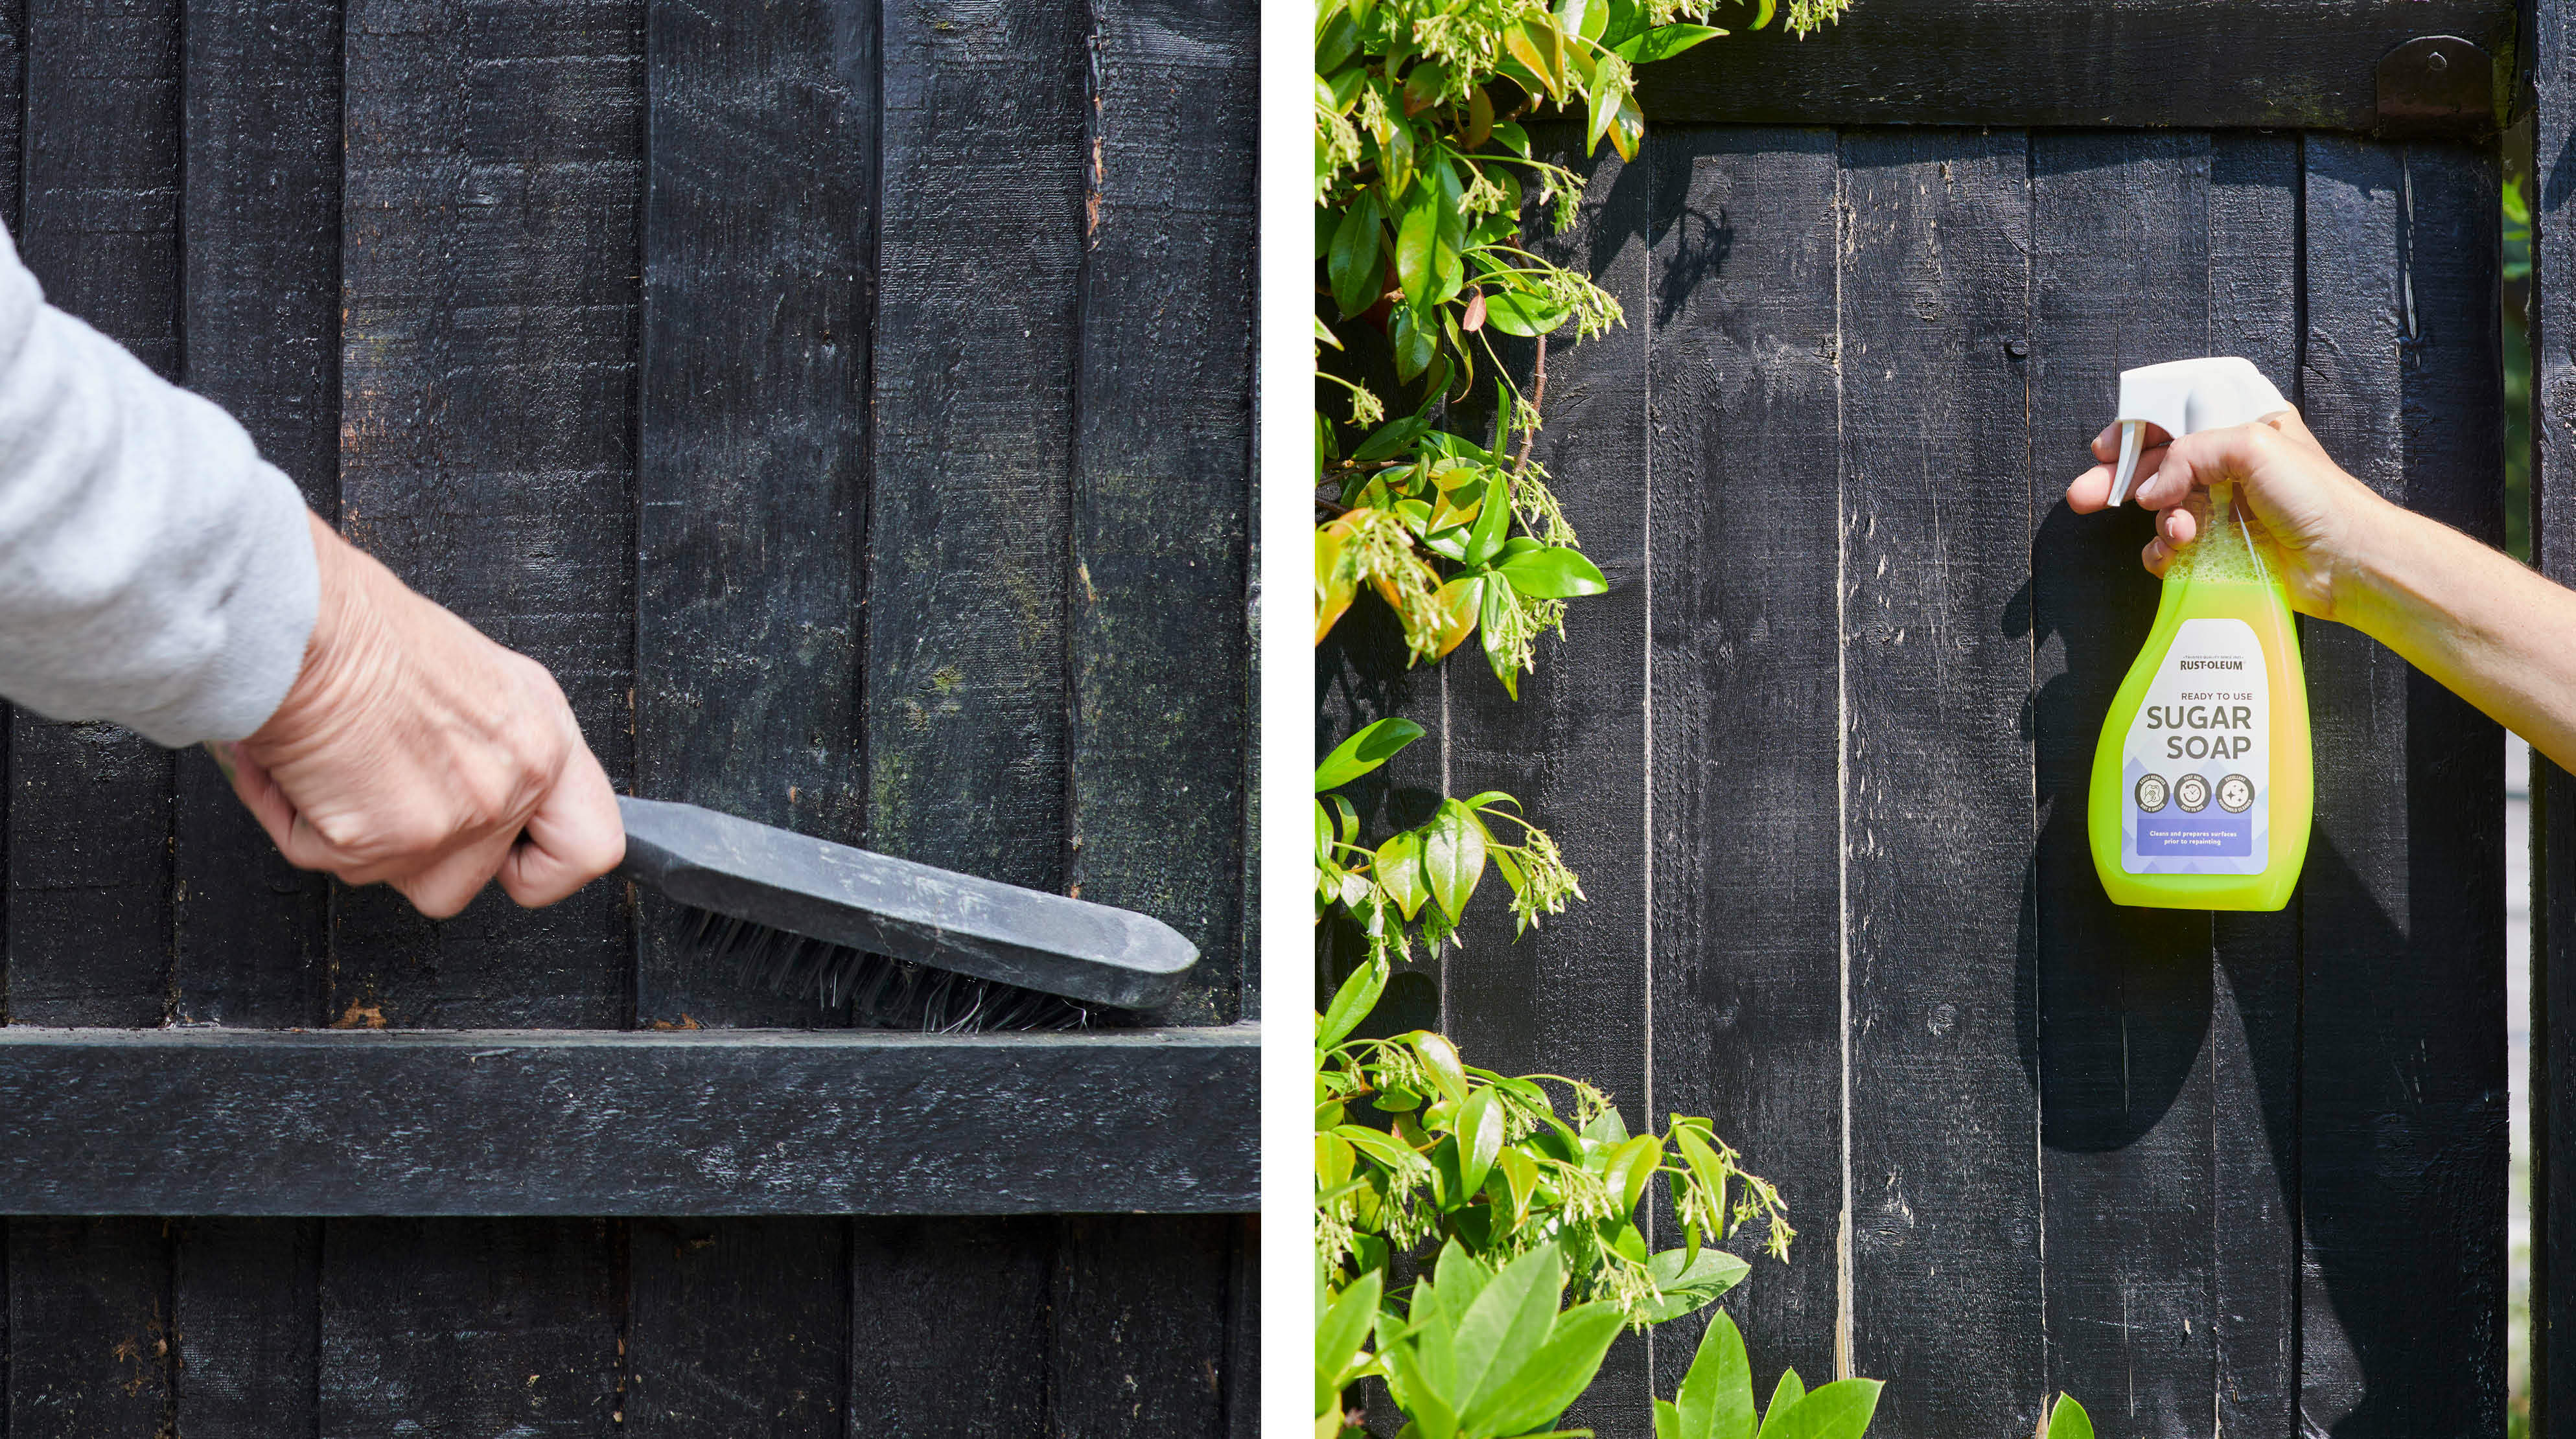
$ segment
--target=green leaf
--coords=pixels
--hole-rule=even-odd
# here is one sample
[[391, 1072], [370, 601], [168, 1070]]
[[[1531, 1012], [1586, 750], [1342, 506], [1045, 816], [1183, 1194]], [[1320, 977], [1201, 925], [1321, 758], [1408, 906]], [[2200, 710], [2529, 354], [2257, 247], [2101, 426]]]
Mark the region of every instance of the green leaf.
[[2094, 1439], [2094, 1429], [2085, 1410], [2072, 1396], [2061, 1393], [2042, 1433], [2041, 1439]]
[[1677, 1398], [1681, 1439], [1753, 1439], [1756, 1425], [1749, 1361], [1743, 1339], [1731, 1317], [1722, 1312], [1712, 1316], [1691, 1366], [1679, 1388]]
[[1407, 922], [1416, 919], [1429, 895], [1423, 872], [1423, 840], [1419, 831], [1407, 831], [1395, 835], [1378, 848], [1371, 873], [1378, 886], [1395, 902]]
[[1603, 7], [1607, 13], [1606, 23], [1600, 35], [1595, 38], [1604, 45], [1616, 51], [1627, 41], [1640, 32], [1650, 18], [1640, 8], [1636, 0], [1607, 0]]
[[1338, 745], [1317, 765], [1315, 787], [1318, 792], [1337, 788], [1383, 765], [1397, 753], [1427, 732], [1418, 724], [1403, 718], [1391, 717], [1370, 724]]
[[1783, 1439], [1778, 1431], [1785, 1425], [1788, 1415], [1805, 1397], [1805, 1387], [1793, 1367], [1784, 1371], [1765, 1414], [1758, 1439]]
[[1504, 1266], [1466, 1309], [1458, 1321], [1454, 1348], [1457, 1366], [1454, 1393], [1461, 1397], [1462, 1421], [1473, 1430], [1483, 1401], [1506, 1385], [1544, 1344], [1555, 1324], [1564, 1282], [1561, 1256], [1553, 1243], [1542, 1245]]
[[1492, 127], [1492, 138], [1502, 143], [1505, 149], [1526, 159], [1530, 157], [1531, 145], [1525, 129], [1516, 121], [1498, 120]]
[[1402, 200], [1410, 189], [1415, 173], [1415, 147], [1413, 134], [1409, 126], [1400, 121], [1392, 121], [1386, 133], [1379, 141], [1381, 177], [1389, 203]]
[[1457, 920], [1481, 877], [1487, 854], [1483, 832], [1469, 811], [1454, 799], [1446, 799], [1424, 830], [1424, 865], [1433, 898], [1450, 919]]
[[1849, 1379], [1827, 1384], [1801, 1397], [1781, 1419], [1776, 1398], [1773, 1416], [1767, 1417], [1761, 1431], [1761, 1439], [1861, 1439], [1873, 1415], [1882, 1385], [1879, 1380]]
[[1488, 1172], [1496, 1163], [1505, 1142], [1506, 1122], [1503, 1106], [1491, 1089], [1479, 1089], [1473, 1093], [1462, 1108], [1454, 1129], [1461, 1143], [1458, 1161], [1461, 1193], [1470, 1193], [1482, 1187]]
[[1510, 556], [1496, 567], [1519, 593], [1534, 598], [1568, 598], [1605, 593], [1607, 589], [1606, 577], [1580, 550], [1567, 546], [1544, 546], [1536, 550]]
[[1329, 74], [1340, 68], [1359, 47], [1361, 36], [1359, 27], [1345, 11], [1334, 15], [1321, 26], [1316, 41], [1315, 71], [1320, 74]]
[[1659, 1292], [1644, 1308], [1651, 1323], [1662, 1323], [1707, 1306], [1743, 1280], [1751, 1267], [1744, 1259], [1717, 1249], [1701, 1248], [1695, 1254], [1686, 1247], [1657, 1252], [1648, 1262], [1648, 1274]]
[[[1409, 382], [1431, 368], [1438, 355], [1436, 341], [1432, 333], [1424, 328], [1416, 310], [1408, 305], [1395, 312], [1390, 332], [1399, 380]], [[1437, 393], [1437, 385], [1430, 387]]]
[[1347, 799], [1338, 795], [1325, 795], [1320, 802], [1330, 807], [1336, 819], [1337, 841], [1344, 844], [1356, 842], [1359, 827], [1359, 821], [1355, 810]]
[[1373, 462], [1390, 458], [1416, 444], [1431, 428], [1429, 420], [1419, 414], [1391, 421], [1375, 430], [1352, 454], [1354, 461]]
[[1627, 1143], [1630, 1136], [1623, 1119], [1615, 1107], [1608, 1107], [1581, 1130], [1582, 1138], [1606, 1146], [1614, 1146]]
[[1383, 212], [1374, 189], [1360, 191], [1335, 232], [1328, 256], [1328, 273], [1335, 301], [1344, 317], [1356, 317], [1377, 305], [1383, 280]]
[[1592, 1382], [1609, 1346], [1623, 1326], [1623, 1314], [1616, 1303], [1600, 1302], [1563, 1310], [1547, 1340], [1499, 1390], [1461, 1417], [1490, 1434], [1519, 1435], [1553, 1421]]
[[1390, 1171], [1398, 1173], [1418, 1172], [1416, 1163], [1423, 1157], [1404, 1144], [1379, 1131], [1356, 1125], [1342, 1125], [1331, 1131], [1334, 1135], [1347, 1141], [1357, 1150]]
[[1319, 863], [1327, 861], [1334, 838], [1332, 821], [1320, 799], [1314, 801], [1314, 830], [1315, 850]]
[[1419, 311], [1431, 303], [1436, 282], [1435, 263], [1442, 209], [1436, 193], [1421, 196], [1403, 213], [1398, 230], [1396, 258], [1398, 279], [1408, 303]]
[[1505, 607], [1514, 603], [1512, 592], [1507, 584], [1498, 580], [1486, 587], [1480, 612], [1480, 630], [1485, 637], [1484, 651], [1491, 669], [1510, 697], [1517, 701], [1518, 662], [1500, 643]]
[[1316, 1412], [1320, 1414], [1339, 1405], [1339, 1393], [1369, 1335], [1377, 1310], [1384, 1277], [1372, 1270], [1351, 1285], [1328, 1309], [1320, 1305], [1316, 1336]]
[[1556, 0], [1554, 11], [1558, 31], [1569, 36], [1587, 34], [1587, 26], [1591, 26], [1590, 33], [1597, 34], [1597, 26], [1606, 16], [1606, 0]]
[[1382, 959], [1373, 959], [1356, 969], [1340, 986], [1319, 1024], [1318, 1045], [1325, 1048], [1338, 1044], [1361, 1022], [1376, 1005], [1389, 976], [1389, 966]]
[[1694, 1439], [1694, 1436], [1686, 1436], [1680, 1413], [1672, 1401], [1657, 1399], [1653, 1401], [1655, 1439]]
[[1501, 550], [1512, 516], [1509, 500], [1509, 482], [1497, 474], [1486, 482], [1480, 512], [1468, 535], [1461, 558], [1468, 566], [1483, 566], [1492, 561]]
[[1601, 137], [1609, 130], [1625, 92], [1617, 84], [1600, 84], [1592, 86], [1589, 98], [1586, 150], [1587, 155], [1595, 150]]
[[1445, 1036], [1426, 1030], [1410, 1033], [1408, 1040], [1443, 1096], [1454, 1103], [1463, 1103], [1469, 1094], [1469, 1085], [1455, 1045]]
[[1758, 0], [1758, 11], [1753, 28], [1757, 30], [1767, 27], [1776, 14], [1776, 0]]
[[1633, 36], [1615, 47], [1615, 52], [1633, 63], [1648, 63], [1674, 57], [1707, 40], [1728, 34], [1724, 29], [1694, 24], [1678, 23], [1661, 26]]
[[1632, 1213], [1647, 1184], [1660, 1165], [1663, 1155], [1662, 1141], [1651, 1135], [1634, 1138], [1612, 1149], [1602, 1176], [1622, 1216]]
[[1486, 325], [1508, 334], [1524, 337], [1533, 337], [1552, 332], [1563, 324], [1569, 312], [1563, 307], [1550, 304], [1538, 292], [1521, 290], [1488, 291], [1486, 310]]

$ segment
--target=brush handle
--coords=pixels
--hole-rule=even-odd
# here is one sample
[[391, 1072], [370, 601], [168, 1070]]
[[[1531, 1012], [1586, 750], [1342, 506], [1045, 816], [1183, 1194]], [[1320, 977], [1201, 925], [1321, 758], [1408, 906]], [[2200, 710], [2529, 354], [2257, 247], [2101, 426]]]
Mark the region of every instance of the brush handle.
[[1093, 1003], [1146, 1010], [1168, 1002], [1198, 955], [1194, 947], [1171, 927], [1146, 915], [936, 868], [818, 839], [689, 805], [620, 796], [628, 844], [621, 872], [681, 903], [813, 939]]

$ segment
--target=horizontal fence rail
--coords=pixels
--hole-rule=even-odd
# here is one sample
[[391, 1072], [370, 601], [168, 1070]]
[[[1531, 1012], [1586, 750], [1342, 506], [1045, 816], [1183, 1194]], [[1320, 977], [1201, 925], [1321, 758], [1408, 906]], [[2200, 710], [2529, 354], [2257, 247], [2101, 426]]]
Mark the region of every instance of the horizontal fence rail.
[[879, 1032], [265, 1031], [0, 1029], [0, 1212], [25, 1214], [730, 1216], [772, 1214], [980, 1215], [1067, 1212], [1242, 1212], [1257, 1206], [1257, 1026], [1090, 1033], [934, 1036]]

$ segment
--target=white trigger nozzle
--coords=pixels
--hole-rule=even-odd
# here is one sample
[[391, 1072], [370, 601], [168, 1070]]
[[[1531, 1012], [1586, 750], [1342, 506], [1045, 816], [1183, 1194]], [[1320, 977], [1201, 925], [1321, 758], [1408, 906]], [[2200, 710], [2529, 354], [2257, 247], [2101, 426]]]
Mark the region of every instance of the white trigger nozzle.
[[2109, 502], [2111, 508], [2117, 508], [2124, 502], [2129, 492], [2140, 455], [2144, 421], [2126, 420], [2120, 423], [2121, 437], [2119, 455]]

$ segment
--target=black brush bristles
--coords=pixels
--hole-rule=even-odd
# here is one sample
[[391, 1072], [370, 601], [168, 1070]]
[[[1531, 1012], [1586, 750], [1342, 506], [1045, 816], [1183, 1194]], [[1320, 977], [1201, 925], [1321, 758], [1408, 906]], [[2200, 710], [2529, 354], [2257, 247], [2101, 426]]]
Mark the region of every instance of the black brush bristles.
[[887, 958], [690, 906], [690, 941], [712, 961], [733, 961], [738, 983], [813, 999], [826, 1010], [847, 1006], [860, 1025], [937, 1034], [991, 1031], [1062, 1031], [1089, 1028], [1098, 1009], [1061, 996], [931, 966]]

